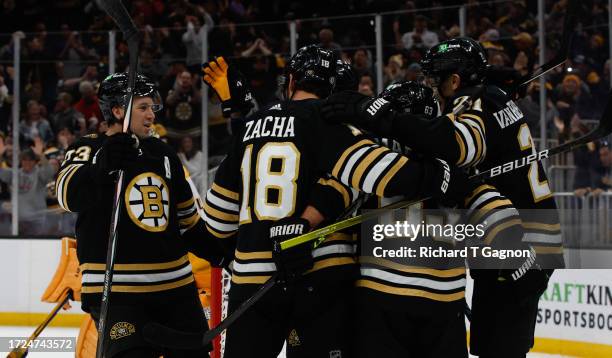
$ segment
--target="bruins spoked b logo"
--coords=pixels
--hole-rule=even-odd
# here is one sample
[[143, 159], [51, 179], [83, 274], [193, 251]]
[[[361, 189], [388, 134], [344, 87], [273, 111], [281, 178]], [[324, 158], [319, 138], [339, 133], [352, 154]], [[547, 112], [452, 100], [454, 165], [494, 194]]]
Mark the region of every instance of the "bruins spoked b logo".
[[168, 187], [164, 179], [152, 172], [147, 172], [139, 175], [132, 179], [126, 188], [125, 195], [126, 208], [129, 216], [135, 224], [145, 230], [153, 232], [159, 232], [165, 230], [168, 224], [169, 202], [169, 194]]

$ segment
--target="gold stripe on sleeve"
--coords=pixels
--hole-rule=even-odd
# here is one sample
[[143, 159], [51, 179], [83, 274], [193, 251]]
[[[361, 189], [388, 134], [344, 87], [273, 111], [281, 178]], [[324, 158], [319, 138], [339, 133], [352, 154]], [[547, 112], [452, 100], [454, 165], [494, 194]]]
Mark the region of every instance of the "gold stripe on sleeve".
[[240, 260], [247, 260], [266, 259], [272, 259], [272, 252], [270, 251], [247, 252], [242, 252], [237, 250], [235, 252], [235, 257]]
[[233, 231], [228, 233], [223, 233], [219, 232], [214, 229], [208, 224], [206, 224], [207, 230], [213, 235], [218, 238], [222, 238], [221, 239], [229, 237], [235, 234], [236, 230]]
[[465, 161], [466, 157], [466, 153], [465, 144], [462, 139], [458, 131], [456, 129], [455, 134], [456, 140], [459, 147], [460, 153], [459, 157], [456, 163], [458, 165], [462, 164]]
[[345, 150], [340, 157], [334, 166], [333, 170], [332, 171], [332, 175], [335, 177], [339, 177], [339, 172], [342, 166], [346, 160], [348, 156], [361, 147], [374, 144], [371, 140], [364, 139], [354, 144]]
[[324, 260], [315, 261], [312, 268], [303, 274], [306, 274], [320, 270], [330, 267], [338, 266], [343, 265], [356, 264], [356, 260], [351, 257], [332, 257], [334, 258], [322, 259]]
[[408, 161], [408, 157], [401, 156], [400, 158], [388, 171], [377, 186], [375, 191], [376, 195], [380, 197], [384, 196], [384, 192], [389, 182], [394, 176]]
[[484, 184], [482, 184], [473, 191], [465, 200], [465, 205], [468, 206], [473, 199], [475, 197], [483, 191], [487, 189], [496, 190], [496, 188], [490, 185]]
[[513, 219], [498, 225], [492, 230], [490, 231], [484, 239], [484, 243], [489, 246], [493, 240], [497, 235], [500, 231], [504, 230], [512, 226], [519, 225], [520, 227], [521, 223], [521, 219]]
[[184, 202], [178, 203], [177, 206], [178, 209], [185, 209], [191, 207], [194, 203], [194, 199], [193, 195], [190, 199]]
[[476, 115], [467, 113], [465, 113], [460, 116], [476, 120], [479, 124], [483, 134], [485, 134], [485, 127], [482, 118]]
[[242, 276], [232, 275], [231, 281], [234, 283], [239, 284], [263, 284], [271, 278], [271, 276]]
[[359, 188], [359, 183], [367, 167], [371, 164], [378, 158], [382, 157], [386, 152], [391, 152], [386, 147], [380, 147], [370, 152], [366, 157], [359, 160], [359, 164], [356, 168], [352, 177], [352, 188]]
[[507, 199], [502, 199], [504, 200], [497, 199], [482, 207], [474, 210], [475, 214], [470, 218], [470, 222], [475, 223], [476, 223], [486, 214], [490, 211], [496, 208], [507, 205], [512, 205], [511, 201]]
[[62, 186], [62, 197], [65, 208], [68, 211], [70, 211], [69, 206], [67, 201], [68, 185], [69, 182], [73, 176], [77, 171], [80, 167], [80, 165], [79, 165], [73, 168], [69, 173], [66, 173], [66, 178], [63, 183]]
[[228, 198], [235, 200], [239, 200], [239, 194], [230, 190], [224, 188], [213, 182], [212, 186], [212, 190], [217, 192], [227, 197]]
[[182, 228], [187, 230], [192, 228], [200, 219], [199, 213], [195, 212], [190, 216], [179, 220], [179, 224]]
[[483, 139], [479, 131], [470, 124], [465, 122], [461, 122], [468, 127], [473, 134], [473, 137], [475, 138], [476, 152], [472, 162], [476, 163], [480, 160], [483, 154], [483, 150], [484, 148], [483, 143]]
[[551, 231], [553, 232], [560, 231], [561, 228], [560, 223], [552, 224], [547, 224], [535, 222], [523, 222], [523, 227], [526, 229], [538, 230], [547, 231]]
[[559, 246], [552, 246], [554, 247], [548, 246], [540, 246], [532, 245], [532, 246], [538, 255], [551, 254], [563, 254], [563, 247]]
[[205, 200], [204, 205], [204, 210], [206, 214], [211, 216], [214, 218], [222, 219], [223, 220], [233, 222], [237, 222], [239, 218], [237, 214], [231, 214], [223, 212], [212, 207], [208, 205], [208, 204]]

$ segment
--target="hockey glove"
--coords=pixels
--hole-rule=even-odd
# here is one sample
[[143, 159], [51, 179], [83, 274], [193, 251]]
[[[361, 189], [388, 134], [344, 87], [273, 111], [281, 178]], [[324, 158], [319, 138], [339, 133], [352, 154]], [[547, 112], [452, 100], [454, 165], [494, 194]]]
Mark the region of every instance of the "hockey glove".
[[503, 260], [490, 258], [468, 257], [468, 263], [470, 267], [470, 274], [474, 280], [487, 281], [491, 283], [496, 283], [503, 286], [503, 288], [508, 290], [516, 297], [518, 301], [534, 296], [540, 296], [546, 289], [551, 272], [551, 270], [543, 270], [536, 262], [536, 253], [534, 249], [525, 243], [521, 243], [520, 248], [530, 250], [530, 255], [525, 258], [507, 258]]
[[375, 98], [364, 95], [354, 91], [343, 91], [329, 96], [324, 102], [321, 108], [321, 114], [323, 119], [329, 122], [336, 123], [347, 123], [373, 132], [383, 137], [388, 137], [391, 131], [391, 127], [393, 119], [390, 102], [382, 98]]
[[278, 277], [281, 282], [292, 282], [299, 278], [302, 274], [312, 268], [313, 264], [312, 249], [311, 243], [305, 243], [285, 250], [281, 250], [281, 243], [306, 233], [311, 230], [309, 223], [306, 219], [300, 218], [291, 218], [278, 219], [270, 228], [270, 238], [273, 242], [273, 258], [277, 267]]
[[450, 165], [442, 159], [437, 158], [425, 161], [425, 175], [423, 179], [423, 188], [421, 192], [434, 198], [442, 205], [446, 207], [453, 208], [463, 201], [470, 191], [474, 189], [475, 184], [469, 178], [466, 172], [454, 165]]
[[96, 178], [100, 180], [107, 180], [113, 178], [109, 175], [116, 171], [128, 168], [137, 162], [139, 152], [138, 147], [138, 141], [136, 136], [125, 133], [118, 133], [109, 137], [95, 157], [94, 166], [96, 173]]
[[229, 67], [223, 57], [219, 57], [202, 65], [203, 77], [203, 81], [214, 90], [221, 102], [223, 117], [230, 117], [231, 113], [241, 112], [245, 117], [253, 106], [252, 101], [252, 95], [244, 77], [234, 66]]

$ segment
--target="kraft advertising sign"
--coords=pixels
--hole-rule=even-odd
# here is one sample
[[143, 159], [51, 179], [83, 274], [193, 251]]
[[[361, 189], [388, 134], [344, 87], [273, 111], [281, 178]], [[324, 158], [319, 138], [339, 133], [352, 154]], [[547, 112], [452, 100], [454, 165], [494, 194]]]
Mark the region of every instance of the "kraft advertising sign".
[[541, 296], [536, 325], [536, 344], [534, 351], [585, 357], [612, 357], [612, 270], [556, 270], [552, 276], [547, 291]]

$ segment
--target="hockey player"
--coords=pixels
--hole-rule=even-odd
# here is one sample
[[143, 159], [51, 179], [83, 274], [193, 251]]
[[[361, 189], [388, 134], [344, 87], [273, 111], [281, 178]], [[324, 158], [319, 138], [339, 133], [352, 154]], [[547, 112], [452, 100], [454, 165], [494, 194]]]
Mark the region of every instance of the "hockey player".
[[[441, 260], [417, 258], [385, 259], [373, 257], [369, 248], [362, 245], [360, 259], [360, 277], [357, 282], [356, 303], [353, 312], [355, 324], [351, 327], [354, 357], [367, 357], [382, 356], [389, 357], [467, 357], [464, 317], [465, 266], [462, 258]], [[474, 215], [470, 218], [475, 226], [487, 222], [486, 238], [492, 247], [497, 247], [500, 243], [512, 240], [515, 244], [523, 236], [520, 218], [510, 202], [491, 187], [470, 194], [460, 206], [469, 208]], [[431, 95], [431, 89], [413, 82], [402, 82], [388, 87], [380, 96], [388, 101], [395, 110], [402, 113], [420, 114], [431, 119], [437, 115], [437, 104]], [[343, 198], [339, 191], [327, 190], [326, 199], [310, 201], [317, 210], [333, 217], [342, 210]], [[463, 247], [455, 238], [417, 237], [412, 247], [418, 251], [420, 247], [450, 249]], [[404, 199], [401, 197], [375, 198], [365, 203], [362, 208], [375, 208]], [[423, 214], [423, 209], [438, 208], [436, 201], [429, 200], [410, 207], [407, 211], [410, 215]], [[396, 150], [401, 150], [398, 144], [381, 138]], [[439, 217], [445, 212], [439, 209], [435, 213]], [[367, 243], [369, 238], [362, 239], [361, 244]], [[418, 222], [422, 220], [410, 218]]]
[[[433, 120], [426, 120], [417, 116], [393, 112], [388, 104], [380, 103], [376, 111], [367, 111], [375, 100], [349, 93], [340, 94], [330, 99], [323, 112], [328, 120], [355, 123], [384, 136], [389, 136], [422, 153], [443, 158], [460, 166], [484, 170], [535, 153], [533, 141], [523, 115], [511, 99], [498, 87], [486, 84], [487, 57], [480, 44], [470, 38], [458, 38], [443, 42], [429, 50], [423, 61], [423, 70], [443, 102], [444, 108], [443, 115]], [[472, 303], [471, 352], [482, 357], [523, 357], [533, 345], [533, 335], [539, 297], [546, 287], [551, 270], [532, 269], [527, 271], [507, 270], [472, 270], [471, 274], [475, 281]], [[525, 247], [534, 249], [537, 254], [537, 265], [549, 269], [563, 266], [560, 226], [555, 204], [541, 163], [537, 162], [526, 165], [524, 161], [514, 170], [491, 179], [489, 184], [493, 185], [519, 209], [525, 234], [523, 240]], [[452, 114], [453, 109], [471, 97], [475, 97], [469, 109], [457, 117]], [[490, 189], [484, 184], [478, 189], [482, 192]], [[481, 94], [480, 86], [484, 81], [485, 86]], [[527, 266], [534, 264], [526, 261]]]
[[282, 284], [272, 291], [227, 330], [225, 357], [277, 357], [290, 329], [307, 324], [320, 329], [319, 341], [312, 345], [311, 357], [326, 356], [346, 356], [347, 352], [339, 332], [334, 330], [334, 310], [347, 302], [334, 296], [333, 285], [317, 286], [301, 274], [309, 270], [325, 275], [328, 270], [346, 263], [334, 246], [324, 247], [318, 252], [307, 245], [300, 245], [287, 251], [274, 250], [286, 239], [310, 230], [311, 222], [299, 216], [305, 209], [313, 184], [327, 172], [352, 188], [382, 196], [404, 195], [408, 197], [428, 196], [456, 198], [463, 197], [464, 177], [453, 168], [438, 160], [424, 161], [411, 160], [369, 140], [357, 129], [341, 125], [328, 125], [319, 119], [319, 99], [328, 96], [334, 84], [336, 60], [332, 53], [315, 46], [309, 46], [299, 50], [286, 66], [284, 90], [287, 100], [276, 103], [256, 113], [247, 121], [243, 132], [236, 136], [233, 148], [218, 169], [214, 182], [205, 199], [206, 223], [210, 229], [220, 240], [239, 232], [229, 300], [230, 312], [275, 274], [279, 275]]
[[74, 143], [67, 152], [56, 182], [59, 204], [65, 210], [78, 213], [76, 232], [82, 275], [82, 308], [98, 321], [100, 313], [100, 302], [105, 270], [106, 252], [117, 170], [124, 170], [126, 184], [123, 192], [124, 204], [119, 214], [117, 253], [109, 311], [105, 357], [158, 357], [162, 352], [165, 357], [183, 357], [206, 356], [211, 347], [196, 351], [159, 350], [146, 343], [142, 336], [142, 327], [151, 320], [178, 329], [195, 332], [202, 332], [208, 329], [199, 299], [187, 254], [188, 250], [216, 265], [223, 265], [224, 253], [218, 240], [211, 239], [197, 211], [193, 195], [178, 157], [169, 146], [151, 135], [156, 112], [161, 109], [159, 95], [154, 84], [144, 76], [137, 74], [132, 110], [131, 135], [121, 133], [127, 85], [127, 73], [118, 73], [108, 77], [101, 83], [98, 95], [104, 117], [109, 126], [105, 134], [85, 136]]

